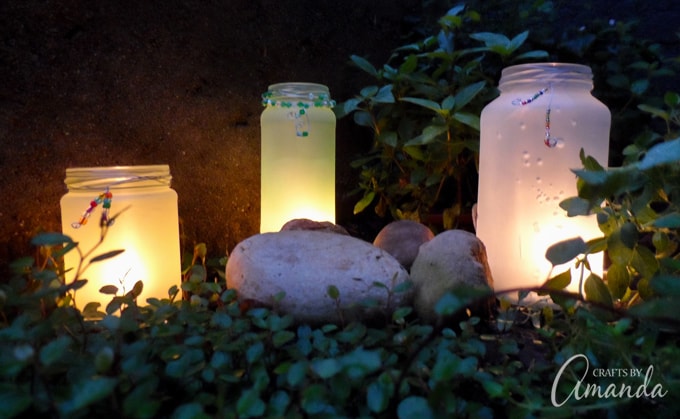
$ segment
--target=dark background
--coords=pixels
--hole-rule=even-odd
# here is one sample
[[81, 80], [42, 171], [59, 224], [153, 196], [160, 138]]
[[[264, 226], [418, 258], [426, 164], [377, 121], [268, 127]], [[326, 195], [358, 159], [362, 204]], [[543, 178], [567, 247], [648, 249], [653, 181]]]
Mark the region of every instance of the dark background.
[[[351, 53], [363, 56], [379, 67], [387, 60], [392, 50], [418, 35], [417, 30], [431, 23], [456, 2], [411, 0], [165, 0], [161, 1], [115, 0], [6, 0], [0, 1], [0, 250], [0, 261], [8, 261], [30, 253], [29, 238], [41, 230], [60, 230], [59, 198], [67, 191], [63, 183], [66, 167], [170, 164], [174, 189], [178, 192], [185, 251], [198, 242], [207, 242], [211, 255], [222, 254], [259, 229], [259, 140], [260, 96], [272, 82], [303, 81], [326, 84], [337, 101], [346, 100], [372, 81], [347, 62]], [[576, 28], [593, 17], [640, 20], [640, 35], [653, 38], [669, 48], [677, 48], [678, 10], [674, 0], [659, 1], [553, 2], [564, 18], [552, 23], [555, 33]], [[337, 167], [338, 223], [361, 230], [362, 220], [351, 215], [355, 198], [346, 195], [357, 183], [348, 161], [370, 145], [370, 135], [343, 118], [337, 125]], [[513, 16], [494, 16], [498, 22]], [[487, 29], [495, 31], [493, 19]]]

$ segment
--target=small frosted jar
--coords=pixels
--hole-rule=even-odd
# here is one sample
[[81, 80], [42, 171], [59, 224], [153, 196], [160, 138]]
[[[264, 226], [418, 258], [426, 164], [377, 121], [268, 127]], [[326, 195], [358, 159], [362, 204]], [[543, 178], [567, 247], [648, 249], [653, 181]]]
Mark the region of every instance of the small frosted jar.
[[278, 231], [289, 220], [303, 218], [319, 221], [335, 222], [335, 135], [336, 119], [332, 109], [335, 103], [331, 100], [328, 88], [324, 85], [309, 83], [281, 83], [269, 86], [269, 90], [263, 96], [264, 110], [261, 115], [261, 220], [260, 229], [261, 233]]
[[[593, 86], [591, 69], [587, 66], [560, 63], [514, 65], [503, 70], [499, 85], [501, 95], [485, 107], [481, 117], [477, 235], [485, 244], [496, 290], [540, 286], [550, 275], [551, 265], [545, 258], [546, 249], [556, 242], [579, 236], [586, 240], [600, 236], [596, 220], [591, 217], [568, 217], [558, 204], [564, 199], [576, 195], [576, 177], [570, 169], [583, 167], [578, 154], [582, 149], [606, 167], [608, 161], [609, 135], [611, 117], [609, 109], [590, 94]], [[597, 273], [602, 273], [602, 258], [590, 257], [592, 268]], [[577, 291], [579, 273], [574, 270], [570, 290]], [[568, 267], [560, 267], [553, 275]]]
[[[168, 165], [73, 168], [67, 169], [65, 183], [69, 191], [61, 199], [62, 232], [78, 243], [83, 254], [98, 246], [85, 260], [83, 268], [92, 257], [121, 248], [124, 252], [112, 258], [91, 264], [81, 275], [80, 279], [88, 279], [88, 283], [76, 293], [76, 305], [82, 309], [89, 302], [99, 302], [103, 311], [113, 296], [98, 292], [102, 287], [112, 285], [118, 288], [118, 295], [123, 295], [132, 290], [136, 281], [143, 281], [143, 292], [138, 298], [138, 304], [145, 305], [147, 298], [168, 298], [168, 288], [181, 285], [181, 272], [177, 194], [170, 186], [171, 177]], [[73, 250], [64, 255], [67, 281], [73, 280], [80, 262], [79, 253]], [[101, 243], [102, 227], [113, 219], [113, 223], [108, 227]]]

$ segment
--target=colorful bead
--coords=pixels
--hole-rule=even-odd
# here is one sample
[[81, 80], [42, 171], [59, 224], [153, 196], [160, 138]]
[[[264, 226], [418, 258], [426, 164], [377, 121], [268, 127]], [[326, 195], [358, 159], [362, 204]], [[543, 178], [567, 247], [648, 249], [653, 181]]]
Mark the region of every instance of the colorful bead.
[[517, 105], [523, 105], [521, 106], [527, 105], [546, 93], [549, 89], [550, 88], [544, 88], [539, 91], [530, 98], [526, 99], [524, 99], [518, 98], [512, 101], [512, 104], [516, 106]]
[[[551, 136], [550, 118], [552, 97], [552, 91], [551, 93], [550, 102], [546, 110], [545, 123], [545, 134], [544, 143], [547, 147], [552, 148], [556, 147], [561, 140], [557, 138]], [[532, 102], [538, 98], [544, 95], [547, 91], [551, 89], [551, 86], [545, 88], [540, 90], [531, 97], [532, 98], [524, 99], [518, 98], [512, 101], [512, 105], [516, 106], [519, 105], [523, 106], [528, 104]]]
[[71, 224], [72, 228], [77, 229], [84, 225], [86, 225], [92, 213], [97, 206], [101, 203], [103, 209], [100, 221], [100, 227], [105, 225], [110, 226], [111, 222], [108, 216], [111, 205], [113, 194], [107, 189], [106, 191], [98, 195], [95, 199], [91, 201], [88, 208], [84, 211], [79, 220]]

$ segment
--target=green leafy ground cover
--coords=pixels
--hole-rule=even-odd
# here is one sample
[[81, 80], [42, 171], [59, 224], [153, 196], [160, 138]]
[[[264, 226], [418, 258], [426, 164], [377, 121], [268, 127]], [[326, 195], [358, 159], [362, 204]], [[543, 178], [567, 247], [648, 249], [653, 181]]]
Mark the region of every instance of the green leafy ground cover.
[[[171, 289], [168, 298], [135, 302], [142, 284], [123, 296], [115, 296], [106, 308], [87, 307], [86, 315], [70, 305], [67, 295], [82, 283], [80, 279], [64, 285], [50, 265], [36, 266], [28, 258], [13, 264], [16, 274], [0, 291], [0, 398], [3, 416], [84, 417], [403, 417], [566, 417], [578, 413], [625, 415], [672, 417], [680, 408], [672, 401], [680, 392], [680, 351], [678, 347], [678, 317], [672, 309], [680, 302], [677, 281], [663, 289], [669, 309], [659, 311], [654, 299], [638, 305], [635, 314], [561, 295], [565, 309], [502, 306], [497, 318], [466, 317], [464, 308], [488, 294], [461, 290], [444, 296], [436, 308], [446, 319], [435, 325], [422, 324], [406, 306], [384, 318], [364, 323], [303, 325], [271, 308], [249, 308], [239, 305], [234, 291], [225, 289], [223, 284], [187, 280], [182, 287], [192, 295], [181, 300], [179, 287]], [[591, 370], [654, 369], [641, 397], [576, 398], [571, 394], [579, 381], [600, 386], [629, 384], [634, 394], [644, 382], [643, 378], [581, 377], [584, 362], [554, 383], [560, 366], [577, 353], [587, 357]], [[51, 234], [36, 237], [44, 250], [66, 238]], [[666, 397], [649, 397], [655, 387]]]

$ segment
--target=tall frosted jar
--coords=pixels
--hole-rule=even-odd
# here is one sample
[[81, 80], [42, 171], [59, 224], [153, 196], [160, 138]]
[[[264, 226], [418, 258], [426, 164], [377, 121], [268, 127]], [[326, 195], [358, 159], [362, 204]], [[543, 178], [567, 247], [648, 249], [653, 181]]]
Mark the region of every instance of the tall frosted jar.
[[[131, 291], [138, 280], [143, 281], [143, 292], [138, 298], [138, 303], [145, 304], [147, 298], [168, 298], [168, 288], [181, 285], [181, 272], [177, 194], [170, 186], [171, 177], [168, 165], [151, 165], [147, 166], [129, 166], [74, 168], [67, 169], [65, 181], [68, 191], [61, 199], [62, 232], [78, 243], [82, 252], [87, 252], [100, 242], [102, 217], [108, 211], [107, 219], [114, 221], [107, 230], [101, 245], [86, 259], [121, 248], [124, 252], [112, 258], [91, 264], [80, 278], [89, 280], [85, 287], [76, 292], [76, 305], [82, 309], [89, 302], [99, 302], [103, 311], [113, 296], [98, 292], [102, 287], [112, 285], [118, 288], [118, 296]], [[80, 260], [77, 251], [71, 251], [64, 255], [68, 281], [73, 279]]]
[[332, 109], [334, 103], [326, 86], [312, 83], [282, 83], [269, 86], [269, 90], [263, 96], [264, 110], [261, 117], [261, 233], [278, 231], [290, 219], [305, 218], [317, 221], [335, 222], [335, 137], [336, 119]]
[[[594, 217], [568, 217], [559, 204], [563, 199], [576, 195], [576, 177], [570, 169], [583, 167], [578, 154], [581, 149], [607, 166], [611, 117], [608, 108], [592, 96], [592, 72], [588, 66], [560, 63], [514, 65], [503, 70], [499, 85], [501, 95], [484, 108], [481, 117], [477, 235], [485, 244], [497, 291], [523, 287], [540, 286], [550, 275], [551, 265], [544, 256], [548, 246], [563, 240], [579, 236], [586, 240], [601, 236]], [[602, 274], [602, 258], [589, 257], [594, 273]], [[574, 270], [569, 290], [576, 292], [580, 273]], [[555, 267], [553, 274], [565, 271], [566, 267]]]

